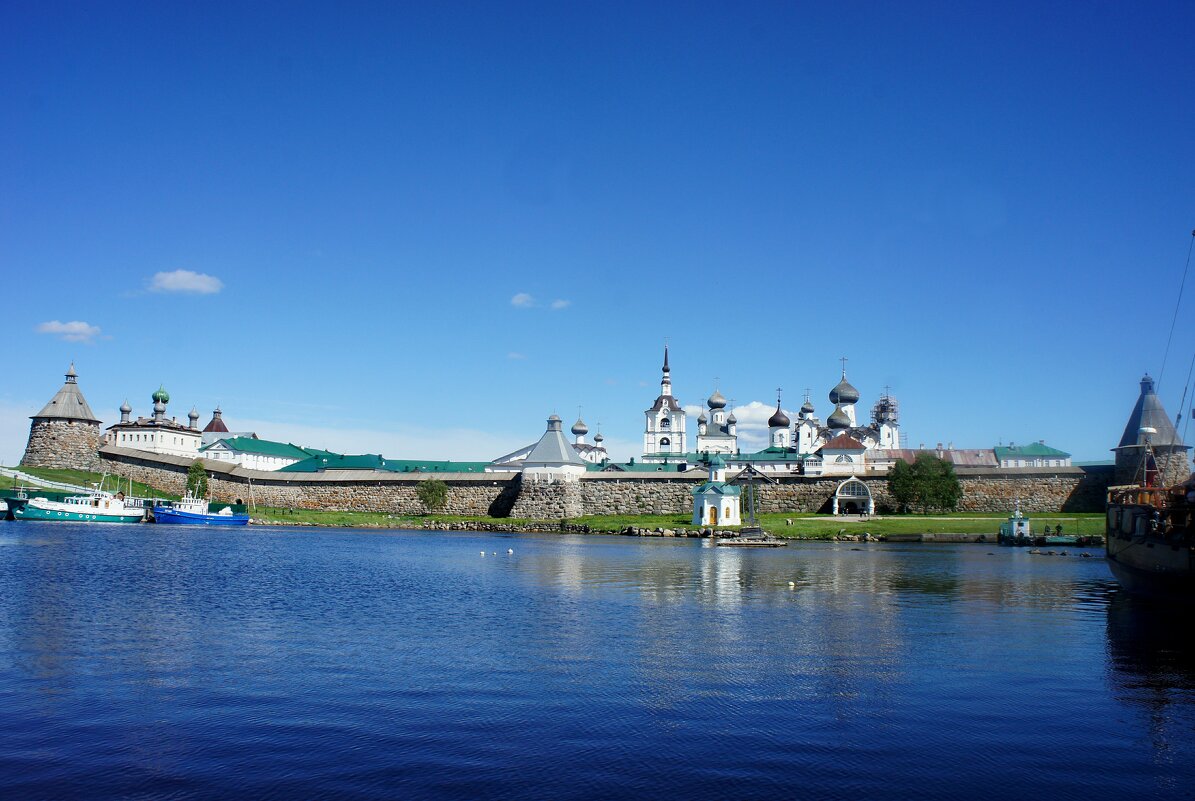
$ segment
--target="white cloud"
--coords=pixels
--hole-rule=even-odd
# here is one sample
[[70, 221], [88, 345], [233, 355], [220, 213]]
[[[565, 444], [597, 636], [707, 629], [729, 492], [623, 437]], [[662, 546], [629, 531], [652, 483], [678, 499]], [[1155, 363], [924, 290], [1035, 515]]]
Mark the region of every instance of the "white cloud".
[[566, 308], [571, 305], [571, 301], [564, 299], [557, 299], [552, 301], [551, 306], [551, 310], [561, 310]]
[[55, 335], [65, 341], [89, 343], [102, 332], [100, 327], [91, 325], [82, 321], [61, 322], [56, 320], [40, 323], [35, 330], [39, 333]]
[[523, 360], [527, 358], [525, 354], [518, 352], [512, 352], [507, 353], [507, 358], [511, 360]]
[[179, 269], [171, 272], [157, 272], [151, 280], [150, 291], [155, 292], [187, 293], [194, 294], [212, 294], [217, 293], [224, 287], [221, 280], [213, 276], [188, 270]]
[[527, 293], [520, 292], [514, 295], [511, 299], [510, 303], [517, 308], [529, 308], [534, 306], [535, 302], [533, 296]]

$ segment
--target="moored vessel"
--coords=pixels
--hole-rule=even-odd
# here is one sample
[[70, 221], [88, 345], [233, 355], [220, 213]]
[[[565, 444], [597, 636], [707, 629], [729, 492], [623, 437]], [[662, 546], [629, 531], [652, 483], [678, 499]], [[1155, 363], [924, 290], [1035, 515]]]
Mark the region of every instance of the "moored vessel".
[[22, 505], [11, 508], [15, 520], [85, 522], [138, 523], [144, 519], [145, 511], [143, 507], [127, 504], [123, 493], [111, 494], [97, 489], [86, 495], [68, 497], [61, 501], [51, 501], [44, 497], [32, 497]]
[[1195, 478], [1169, 488], [1145, 486], [1114, 487], [1110, 489], [1107, 510], [1105, 547], [1107, 562], [1118, 582], [1130, 593], [1189, 602], [1195, 602], [1195, 483]]
[[206, 499], [196, 498], [188, 493], [182, 500], [166, 503], [155, 503], [152, 511], [155, 523], [168, 524], [234, 526], [247, 525], [249, 518], [247, 514], [234, 513], [230, 507], [226, 506], [214, 513], [209, 511], [209, 503]]

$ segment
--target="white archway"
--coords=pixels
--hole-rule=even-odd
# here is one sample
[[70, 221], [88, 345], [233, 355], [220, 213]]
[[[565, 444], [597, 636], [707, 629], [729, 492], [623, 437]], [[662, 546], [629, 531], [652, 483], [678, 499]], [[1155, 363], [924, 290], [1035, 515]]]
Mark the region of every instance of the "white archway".
[[833, 515], [839, 515], [841, 510], [854, 508], [853, 513], [860, 513], [864, 512], [869, 515], [874, 515], [874, 500], [866, 483], [855, 477], [851, 477], [840, 483], [833, 498], [832, 511]]

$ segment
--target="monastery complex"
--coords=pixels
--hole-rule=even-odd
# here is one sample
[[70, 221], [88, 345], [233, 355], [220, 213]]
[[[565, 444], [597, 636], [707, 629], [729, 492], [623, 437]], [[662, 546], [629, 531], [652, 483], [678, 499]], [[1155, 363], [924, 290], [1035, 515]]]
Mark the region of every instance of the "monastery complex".
[[379, 454], [349, 455], [261, 438], [255, 431], [231, 431], [218, 407], [202, 429], [194, 405], [183, 422], [168, 413], [170, 395], [163, 386], [150, 395], [150, 415], [136, 416], [127, 400], [119, 407], [119, 421], [104, 429], [81, 392], [73, 363], [63, 385], [32, 419], [23, 465], [98, 470], [134, 477], [163, 488], [179, 483], [194, 460], [203, 460], [215, 487], [223, 487], [228, 501], [261, 493], [275, 505], [320, 508], [407, 510], [414, 502], [413, 484], [436, 474], [451, 485], [450, 506], [456, 513], [552, 519], [620, 509], [629, 513], [688, 511], [735, 494], [734, 480], [745, 471], [770, 478], [761, 498], [761, 511], [873, 512], [885, 506], [887, 473], [899, 461], [912, 462], [924, 451], [952, 462], [965, 490], [961, 509], [1005, 512], [1017, 498], [1038, 509], [1101, 509], [1105, 487], [1131, 479], [1147, 449], [1139, 431], [1157, 431], [1149, 444], [1166, 479], [1187, 477], [1188, 451], [1158, 400], [1148, 375], [1115, 453], [1115, 465], [1074, 466], [1068, 453], [1037, 443], [977, 449], [909, 449], [901, 439], [899, 403], [887, 390], [876, 398], [866, 419], [860, 412], [862, 395], [849, 381], [845, 368], [827, 396], [832, 408], [822, 420], [808, 392], [796, 413], [786, 412], [779, 397], [767, 424], [766, 446], [759, 450], [743, 450], [734, 410], [715, 387], [693, 424], [673, 390], [669, 351], [665, 347], [658, 395], [644, 413], [642, 454], [623, 463], [611, 460], [600, 431], [589, 440], [589, 427], [579, 416], [566, 436], [561, 418], [553, 413], [537, 441], [486, 462], [388, 459]]

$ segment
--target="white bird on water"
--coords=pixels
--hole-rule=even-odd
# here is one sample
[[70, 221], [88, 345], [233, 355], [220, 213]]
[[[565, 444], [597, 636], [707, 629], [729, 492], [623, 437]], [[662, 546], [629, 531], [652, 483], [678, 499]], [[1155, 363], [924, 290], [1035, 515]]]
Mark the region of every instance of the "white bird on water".
[[507, 554], [509, 555], [514, 553], [513, 549], [509, 549], [508, 547]]
[[483, 557], [487, 554], [483, 551], [481, 551], [480, 554]]

